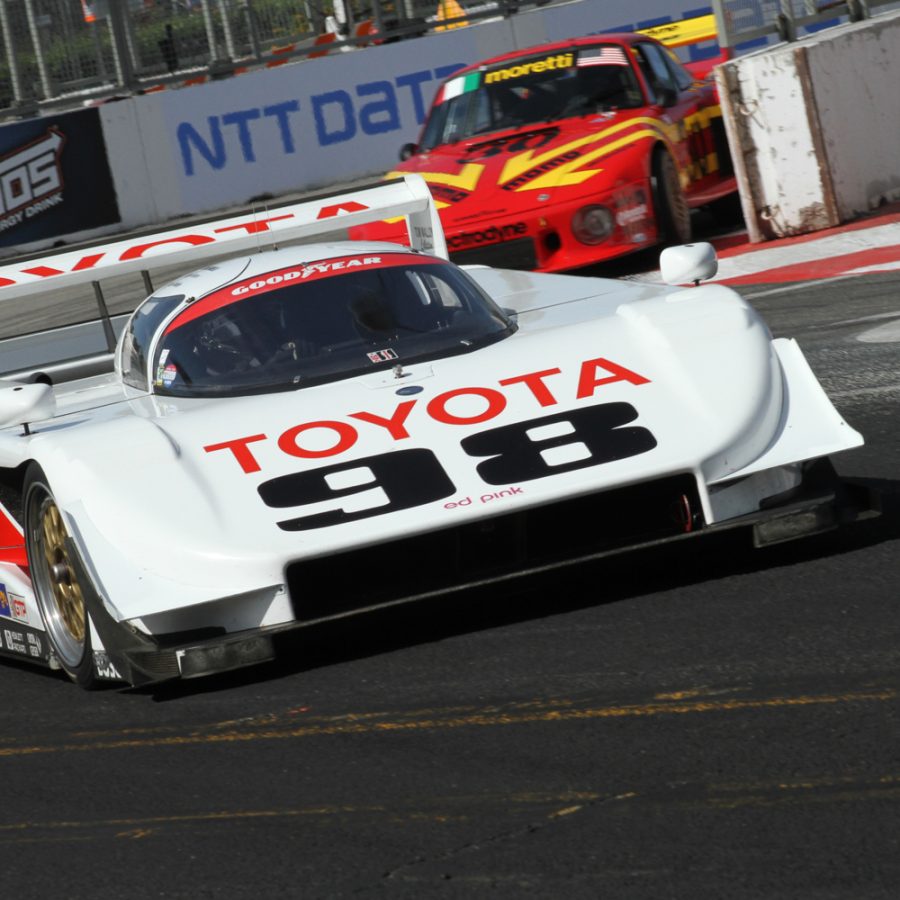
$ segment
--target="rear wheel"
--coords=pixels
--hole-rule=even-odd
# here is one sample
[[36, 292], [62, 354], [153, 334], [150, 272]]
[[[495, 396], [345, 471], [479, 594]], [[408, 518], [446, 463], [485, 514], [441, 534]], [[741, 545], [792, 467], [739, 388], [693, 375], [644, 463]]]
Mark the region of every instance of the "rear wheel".
[[91, 689], [95, 684], [90, 634], [90, 621], [85, 601], [85, 587], [74, 564], [74, 552], [63, 517], [41, 468], [33, 463], [26, 473], [24, 488], [24, 514], [27, 552], [33, 585], [52, 652], [69, 677], [83, 687]]
[[675, 161], [669, 153], [663, 150], [657, 150], [653, 162], [653, 187], [656, 216], [662, 242], [670, 244], [683, 244], [690, 243], [692, 236], [690, 209], [681, 187]]

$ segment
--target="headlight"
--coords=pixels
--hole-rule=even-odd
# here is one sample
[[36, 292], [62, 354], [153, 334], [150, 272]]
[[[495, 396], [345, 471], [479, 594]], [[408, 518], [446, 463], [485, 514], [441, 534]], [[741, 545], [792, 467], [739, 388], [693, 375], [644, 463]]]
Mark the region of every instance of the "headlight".
[[599, 243], [608, 238], [612, 232], [614, 221], [612, 212], [606, 206], [592, 205], [580, 208], [572, 218], [572, 231], [576, 238], [583, 243], [591, 245]]

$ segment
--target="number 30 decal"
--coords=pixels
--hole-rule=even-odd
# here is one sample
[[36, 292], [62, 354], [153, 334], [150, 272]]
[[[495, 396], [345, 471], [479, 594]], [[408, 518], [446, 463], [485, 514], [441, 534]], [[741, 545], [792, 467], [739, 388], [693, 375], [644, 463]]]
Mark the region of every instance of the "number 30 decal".
[[[491, 485], [515, 484], [631, 457], [652, 450], [658, 443], [650, 431], [640, 426], [629, 426], [637, 417], [637, 411], [629, 403], [612, 402], [490, 429], [463, 439], [460, 446], [468, 456], [484, 459], [474, 467], [483, 481]], [[262, 500], [272, 508], [295, 508], [332, 501], [332, 508], [307, 513], [278, 523], [284, 531], [299, 531], [347, 523], [431, 503], [453, 495], [457, 490], [433, 452], [425, 448], [390, 452], [275, 478], [261, 484], [258, 489]]]

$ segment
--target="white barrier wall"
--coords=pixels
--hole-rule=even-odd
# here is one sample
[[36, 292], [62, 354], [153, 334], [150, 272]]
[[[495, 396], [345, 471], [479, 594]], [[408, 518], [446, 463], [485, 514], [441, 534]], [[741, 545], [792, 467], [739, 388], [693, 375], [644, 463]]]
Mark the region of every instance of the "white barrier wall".
[[405, 41], [252, 72], [218, 82], [142, 96], [105, 105], [100, 112], [124, 228], [167, 222], [182, 215], [216, 211], [250, 202], [255, 198], [303, 191], [382, 174], [397, 164], [400, 145], [416, 139], [439, 82], [457, 68], [483, 58], [546, 41], [611, 29], [644, 27], [692, 15], [672, 0], [634, 0], [626, 11], [603, 0], [577, 0], [572, 3], [537, 9], [512, 17]]
[[740, 185], [745, 218], [752, 241], [805, 233], [841, 224], [900, 196], [900, 13], [889, 13], [859, 23], [839, 26], [803, 40], [750, 54], [724, 64], [716, 70], [724, 116]]

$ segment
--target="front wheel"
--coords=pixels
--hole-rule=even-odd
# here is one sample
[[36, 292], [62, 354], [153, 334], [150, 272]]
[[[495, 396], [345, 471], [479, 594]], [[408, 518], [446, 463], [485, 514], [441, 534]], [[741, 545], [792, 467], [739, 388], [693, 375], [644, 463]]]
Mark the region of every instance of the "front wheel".
[[90, 637], [90, 621], [85, 601], [85, 588], [78, 576], [72, 546], [64, 520], [42, 469], [34, 462], [26, 472], [24, 487], [24, 513], [27, 556], [36, 597], [52, 652], [71, 679], [84, 688], [94, 687], [96, 683]]
[[669, 153], [663, 150], [657, 150], [653, 161], [652, 176], [655, 210], [661, 241], [670, 244], [683, 244], [690, 243], [692, 236], [690, 209], [681, 186], [675, 161]]

